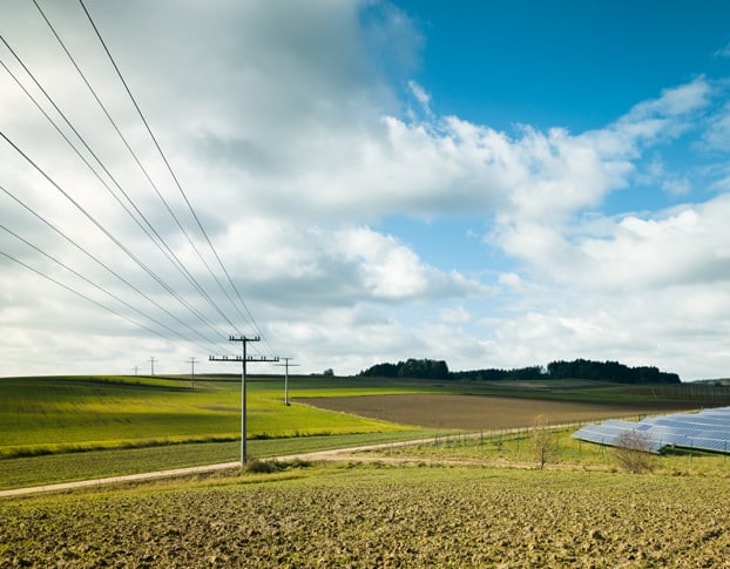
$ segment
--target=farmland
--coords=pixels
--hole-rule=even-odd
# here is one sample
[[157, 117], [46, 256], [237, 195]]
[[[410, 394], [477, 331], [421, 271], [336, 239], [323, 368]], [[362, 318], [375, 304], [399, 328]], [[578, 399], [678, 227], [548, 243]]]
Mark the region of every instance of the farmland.
[[[703, 399], [722, 400], [723, 392], [687, 397], [687, 392], [565, 382], [550, 385], [506, 384], [491, 386], [462, 383], [299, 380], [291, 391], [293, 405], [283, 407], [280, 381], [269, 379], [250, 381], [250, 449], [255, 457], [269, 457], [315, 450], [431, 436], [433, 441], [407, 447], [391, 445], [334, 463], [295, 461], [269, 464], [263, 471], [238, 469], [182, 479], [0, 500], [0, 567], [207, 567], [414, 567], [425, 566], [452, 567], [722, 567], [730, 541], [730, 466], [724, 456], [680, 453], [658, 458], [651, 475], [623, 474], [610, 450], [572, 440], [569, 428], [552, 433], [552, 453], [544, 470], [538, 469], [531, 450], [530, 424], [538, 413], [557, 423], [698, 407]], [[240, 382], [216, 379], [199, 383], [194, 392], [181, 379], [87, 378], [44, 378], [31, 381], [0, 380], [3, 425], [0, 487], [8, 487], [234, 460], [238, 451]]]
[[291, 467], [278, 474], [224, 477], [98, 492], [0, 502], [0, 567], [24, 566], [103, 567], [311, 567], [334, 566], [365, 567], [723, 567], [730, 542], [730, 494], [726, 477], [635, 476], [618, 473], [576, 472], [430, 466], [394, 467], [379, 464]]
[[[198, 378], [194, 391], [188, 378], [107, 377], [0, 378], [0, 489], [234, 461], [239, 458], [240, 422], [240, 378]], [[700, 407], [708, 399], [721, 402], [724, 392], [702, 391], [689, 398], [684, 390], [639, 386], [635, 387], [577, 381], [490, 383], [305, 377], [291, 381], [292, 406], [283, 406], [283, 383], [280, 378], [255, 378], [248, 382], [248, 428], [250, 457], [269, 457], [332, 448], [418, 438], [464, 430], [483, 431], [529, 425], [537, 414], [547, 415], [552, 423], [594, 420], [612, 416], [631, 416], [660, 410]]]
[[[0, 379], [0, 456], [15, 456], [84, 450], [158, 445], [187, 442], [235, 440], [240, 437], [240, 381], [198, 381], [195, 391], [191, 390], [189, 382], [175, 379], [110, 377], [78, 378], [14, 378]], [[301, 405], [287, 407], [283, 405], [281, 382], [263, 382], [249, 381], [250, 434], [255, 438], [306, 435], [378, 432], [403, 428], [376, 421], [324, 411]]]

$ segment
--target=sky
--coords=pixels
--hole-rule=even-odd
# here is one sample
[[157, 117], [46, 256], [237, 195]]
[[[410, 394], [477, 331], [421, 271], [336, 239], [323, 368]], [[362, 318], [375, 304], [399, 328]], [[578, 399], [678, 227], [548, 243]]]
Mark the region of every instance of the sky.
[[[173, 0], [85, 1], [9, 0], [0, 5], [0, 314], [1, 376], [51, 374], [123, 374], [237, 372], [236, 365], [209, 361], [209, 356], [239, 355], [242, 345], [228, 336], [262, 337], [247, 344], [248, 356], [290, 358], [296, 373], [354, 374], [377, 363], [417, 358], [445, 359], [451, 370], [522, 367], [578, 358], [656, 366], [690, 380], [730, 376], [730, 95], [730, 6], [722, 2], [663, 2], [351, 0]], [[249, 373], [282, 373], [263, 361], [249, 366]]]

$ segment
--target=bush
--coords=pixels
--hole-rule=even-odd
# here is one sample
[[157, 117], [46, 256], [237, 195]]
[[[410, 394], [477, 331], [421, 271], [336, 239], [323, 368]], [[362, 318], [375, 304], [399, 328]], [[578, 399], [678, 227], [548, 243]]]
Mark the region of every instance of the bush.
[[651, 453], [651, 441], [647, 434], [636, 430], [631, 430], [623, 433], [618, 440], [618, 445], [615, 449], [615, 455], [622, 468], [626, 471], [632, 473], [652, 472], [654, 465], [653, 455]]
[[531, 433], [532, 450], [534, 458], [539, 465], [540, 470], [543, 470], [546, 463], [553, 458], [557, 450], [556, 440], [549, 424], [547, 416], [543, 415], [539, 415], [534, 418]]
[[286, 462], [275, 460], [264, 460], [254, 459], [246, 464], [245, 469], [246, 472], [256, 474], [269, 474], [284, 471], [290, 468], [305, 468], [311, 466], [311, 462], [305, 460], [297, 459]]
[[268, 474], [277, 472], [283, 469], [277, 461], [267, 461], [255, 459], [247, 463], [245, 467], [246, 472], [257, 474]]

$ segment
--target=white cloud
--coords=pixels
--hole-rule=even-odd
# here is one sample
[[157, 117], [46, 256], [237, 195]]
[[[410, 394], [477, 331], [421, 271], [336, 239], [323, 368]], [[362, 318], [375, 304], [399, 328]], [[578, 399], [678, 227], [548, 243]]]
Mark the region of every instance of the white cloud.
[[712, 151], [721, 151], [725, 152], [730, 151], [730, 104], [725, 104], [717, 114], [710, 118], [709, 127], [704, 133], [703, 140], [706, 148]]
[[471, 314], [463, 305], [441, 310], [440, 317], [443, 322], [447, 324], [465, 324], [471, 321]]
[[686, 178], [681, 178], [683, 179], [665, 180], [662, 184], [662, 189], [672, 196], [683, 196], [689, 194], [691, 190], [691, 185], [690, 181]]
[[[420, 121], [402, 116], [391, 78], [405, 79], [416, 68], [423, 39], [406, 14], [387, 4], [319, 0], [305, 3], [219, 2], [213, 4], [128, 2], [90, 7], [237, 286], [276, 347], [307, 361], [305, 369], [353, 372], [380, 361], [412, 357], [444, 357], [452, 368], [531, 365], [562, 357], [614, 358], [631, 363], [660, 363], [696, 377], [730, 361], [721, 341], [730, 321], [728, 297], [730, 200], [723, 194], [703, 203], [690, 202], [699, 183], [689, 173], [656, 150], [708, 125], [697, 137], [720, 157], [728, 148], [727, 105], [713, 116], [718, 89], [702, 76], [636, 105], [604, 128], [580, 133], [522, 125], [507, 133], [454, 116], [435, 115], [427, 85], [403, 80], [422, 109]], [[108, 229], [211, 319], [210, 325], [198, 322], [9, 149], [2, 147], [3, 183], [187, 324], [195, 332], [224, 339], [231, 330], [223, 315], [209, 310], [194, 289], [86, 171], [5, 76], [0, 87], [5, 128]], [[0, 331], [8, 344], [8, 372], [127, 371], [153, 355], [177, 370], [190, 355], [189, 343], [169, 343], [99, 310], [0, 257], [5, 277], [0, 288]], [[227, 300], [91, 103], [43, 35], [30, 6], [17, 3], [7, 10], [0, 29], [49, 83], [52, 91], [191, 273], [226, 307]], [[98, 79], [105, 100], [151, 172], [161, 192], [207, 255], [207, 248], [183, 202], [113, 78], [73, 10], [50, 4], [47, 9], [75, 49], [85, 48], [84, 64]], [[431, 218], [469, 216], [485, 219], [484, 259], [469, 259], [479, 269], [446, 271], [426, 261], [427, 255], [405, 237], [372, 229], [382, 218], [400, 215]], [[58, 255], [127, 300], [155, 314], [159, 312], [0, 193], [0, 221]], [[613, 192], [630, 187], [639, 180], [689, 202], [666, 211], [601, 214], [602, 205]], [[4, 238], [2, 248], [57, 276], [64, 274], [14, 240]], [[727, 191], [727, 170], [713, 181], [716, 192]], [[75, 289], [101, 299], [89, 286], [70, 278]], [[53, 363], [43, 363], [38, 345], [52, 355]], [[712, 364], [702, 363], [701, 350], [713, 353]]]
[[715, 57], [730, 57], [730, 42], [723, 47], [715, 51], [714, 54]]

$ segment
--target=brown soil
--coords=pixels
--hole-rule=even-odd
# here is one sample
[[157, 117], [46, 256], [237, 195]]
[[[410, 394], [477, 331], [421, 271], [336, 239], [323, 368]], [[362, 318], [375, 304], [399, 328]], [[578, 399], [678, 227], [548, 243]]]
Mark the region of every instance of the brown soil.
[[730, 547], [730, 496], [725, 478], [637, 476], [595, 473], [413, 467], [321, 470], [317, 476], [261, 483], [227, 484], [216, 487], [71, 496], [0, 503], [0, 567], [117, 568], [311, 568], [334, 567], [365, 568], [411, 568], [428, 567], [649, 569], [671, 568], [727, 567]]
[[432, 428], [483, 430], [524, 427], [532, 424], [538, 415], [545, 415], [551, 424], [586, 422], [608, 418], [630, 417], [658, 411], [650, 405], [632, 406], [609, 404], [575, 403], [571, 402], [461, 395], [423, 394], [364, 396], [333, 398], [298, 398], [297, 402], [323, 408], [401, 424]]

